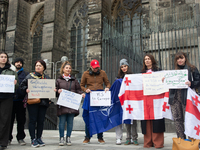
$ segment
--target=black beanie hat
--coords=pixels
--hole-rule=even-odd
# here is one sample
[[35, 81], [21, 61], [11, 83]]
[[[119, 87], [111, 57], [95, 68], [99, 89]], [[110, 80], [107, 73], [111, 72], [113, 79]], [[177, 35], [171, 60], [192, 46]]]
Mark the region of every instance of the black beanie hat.
[[15, 63], [20, 61], [22, 63], [22, 67], [24, 64], [24, 60], [21, 58], [17, 58], [13, 61], [13, 65], [15, 65]]

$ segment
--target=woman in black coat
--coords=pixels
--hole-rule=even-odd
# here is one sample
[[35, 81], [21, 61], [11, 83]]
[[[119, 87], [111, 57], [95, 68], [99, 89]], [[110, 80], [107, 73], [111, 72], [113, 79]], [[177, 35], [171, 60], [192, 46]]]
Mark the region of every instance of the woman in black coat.
[[[34, 147], [45, 146], [45, 143], [41, 140], [43, 129], [44, 122], [45, 118], [46, 111], [49, 105], [49, 99], [41, 99], [41, 102], [37, 104], [27, 104], [27, 107], [29, 115], [29, 133], [31, 137], [31, 146]], [[21, 82], [20, 87], [22, 91], [26, 91], [28, 93], [30, 92], [28, 88], [28, 79], [49, 79], [51, 78], [44, 74], [44, 72], [46, 68], [46, 64], [43, 60], [39, 60], [35, 62], [35, 72], [28, 74], [25, 79]], [[36, 123], [37, 125], [37, 130], [36, 127]]]
[[[186, 103], [187, 95], [187, 89], [171, 89], [169, 92], [169, 103], [171, 107], [172, 115], [174, 120], [177, 136], [183, 139], [187, 138], [186, 137], [184, 133], [184, 115]], [[178, 52], [175, 56], [174, 62], [175, 68], [175, 70], [186, 69], [188, 69], [188, 80], [186, 83], [191, 89], [198, 87], [200, 84], [200, 76], [199, 72], [196, 67], [190, 64], [189, 62], [186, 54], [182, 52]]]
[[[144, 147], [149, 148], [153, 146], [156, 148], [160, 148], [164, 147], [164, 137], [165, 127], [165, 123], [164, 119], [160, 119], [156, 120], [142, 120], [141, 123], [142, 130], [142, 134], [144, 134]], [[158, 71], [162, 70], [161, 69], [157, 67], [157, 64], [154, 57], [150, 54], [146, 54], [144, 57], [143, 62], [143, 67], [141, 72], [144, 73], [148, 73]]]

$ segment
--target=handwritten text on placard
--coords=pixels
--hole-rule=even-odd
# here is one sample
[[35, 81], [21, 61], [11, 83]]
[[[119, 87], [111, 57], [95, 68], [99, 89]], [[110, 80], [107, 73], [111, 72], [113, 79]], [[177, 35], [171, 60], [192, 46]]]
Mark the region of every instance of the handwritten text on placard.
[[54, 93], [55, 85], [55, 80], [53, 79], [28, 79], [28, 88], [30, 91], [28, 94], [28, 98], [55, 98], [55, 91]]
[[165, 86], [169, 88], [169, 89], [173, 89], [188, 88], [188, 87], [185, 83], [187, 80], [188, 82], [188, 70], [186, 69], [182, 69], [184, 70], [173, 70], [165, 71], [165, 78], [164, 82]]
[[144, 86], [143, 94], [146, 95], [156, 95], [161, 94], [168, 91], [169, 90], [165, 88], [163, 82], [162, 84], [162, 79], [164, 76], [164, 74], [162, 73], [153, 73], [151, 74], [143, 74], [143, 88]]
[[15, 77], [14, 75], [0, 75], [0, 92], [5, 93], [14, 93], [14, 89], [15, 87], [14, 83]]
[[104, 92], [106, 91], [92, 91], [90, 94], [90, 106], [110, 106], [111, 104], [111, 95], [110, 91]]
[[81, 95], [67, 90], [62, 89], [62, 91], [59, 96], [57, 104], [65, 107], [71, 108], [77, 110], [79, 109], [79, 107], [82, 97]]

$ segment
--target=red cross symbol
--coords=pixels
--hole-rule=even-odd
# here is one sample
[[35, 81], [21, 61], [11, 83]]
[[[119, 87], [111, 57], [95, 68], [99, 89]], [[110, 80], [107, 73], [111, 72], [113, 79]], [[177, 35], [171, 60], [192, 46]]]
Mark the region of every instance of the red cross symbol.
[[169, 106], [167, 106], [167, 102], [164, 102], [163, 106], [163, 110], [161, 110], [165, 112], [167, 108], [168, 110], [169, 108]]
[[200, 136], [199, 135], [200, 131], [200, 126], [198, 124], [198, 128], [196, 125], [194, 128], [194, 130], [197, 130], [196, 135]]
[[200, 101], [198, 100], [198, 96], [196, 94], [194, 99], [194, 97], [191, 98], [195, 101], [195, 105], [198, 106], [198, 102], [200, 105]]
[[131, 80], [128, 80], [128, 77], [125, 77], [126, 81], [124, 81], [127, 87], [128, 85], [129, 87], [129, 83], [131, 83]]
[[128, 110], [130, 115], [132, 110], [133, 112], [133, 108], [131, 108], [131, 105], [128, 105], [128, 109], [127, 107], [126, 110], [127, 112]]

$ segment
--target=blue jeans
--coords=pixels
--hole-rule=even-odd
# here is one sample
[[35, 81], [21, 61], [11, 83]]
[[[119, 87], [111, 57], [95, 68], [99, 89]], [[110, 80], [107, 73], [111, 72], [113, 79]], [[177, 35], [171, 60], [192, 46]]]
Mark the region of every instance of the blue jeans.
[[59, 118], [59, 131], [60, 137], [64, 137], [65, 124], [67, 121], [67, 132], [66, 137], [70, 137], [71, 135], [71, 134], [73, 127], [74, 114], [62, 114], [64, 115], [60, 115]]
[[[88, 128], [86, 126], [85, 124], [85, 132], [86, 136], [84, 136], [90, 139], [91, 138], [90, 135]], [[103, 133], [98, 133], [97, 136], [98, 139], [102, 139], [103, 137]]]

